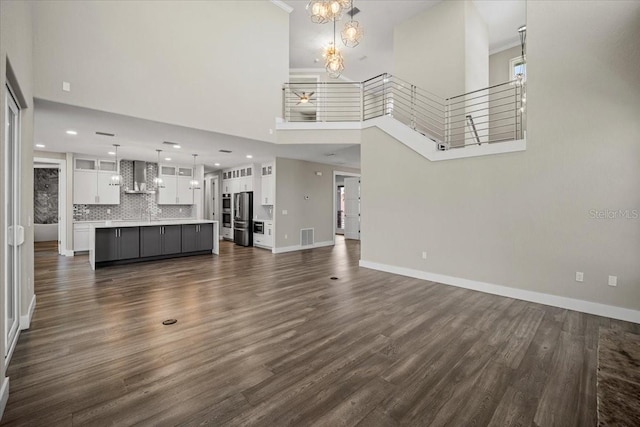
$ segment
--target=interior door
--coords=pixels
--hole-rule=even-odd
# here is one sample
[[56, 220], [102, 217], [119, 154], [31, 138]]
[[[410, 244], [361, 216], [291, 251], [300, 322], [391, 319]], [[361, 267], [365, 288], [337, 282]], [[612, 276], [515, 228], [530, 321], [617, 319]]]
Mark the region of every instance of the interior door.
[[344, 179], [344, 205], [345, 211], [344, 234], [345, 238], [360, 240], [360, 178], [354, 177]]
[[4, 260], [6, 273], [4, 278], [5, 304], [5, 357], [7, 357], [17, 337], [19, 322], [19, 290], [21, 263], [21, 245], [23, 241], [23, 228], [19, 225], [20, 217], [20, 201], [18, 188], [20, 180], [20, 134], [19, 129], [20, 121], [19, 108], [7, 85], [5, 92], [6, 127], [5, 132], [6, 147], [5, 152], [4, 176], [6, 200], [5, 209], [5, 230], [7, 230], [5, 241], [6, 256]]

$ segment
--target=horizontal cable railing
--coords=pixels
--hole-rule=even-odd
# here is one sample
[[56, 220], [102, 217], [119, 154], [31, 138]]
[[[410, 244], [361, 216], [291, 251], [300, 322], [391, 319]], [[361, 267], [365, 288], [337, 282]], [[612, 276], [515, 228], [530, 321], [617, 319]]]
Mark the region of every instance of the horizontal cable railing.
[[522, 139], [524, 135], [524, 85], [521, 79], [514, 80], [446, 99], [427, 91], [389, 74], [382, 74], [362, 82], [297, 82], [285, 83], [283, 89], [283, 118], [290, 122], [358, 122], [384, 116], [390, 116], [434, 141], [440, 150], [511, 140]]

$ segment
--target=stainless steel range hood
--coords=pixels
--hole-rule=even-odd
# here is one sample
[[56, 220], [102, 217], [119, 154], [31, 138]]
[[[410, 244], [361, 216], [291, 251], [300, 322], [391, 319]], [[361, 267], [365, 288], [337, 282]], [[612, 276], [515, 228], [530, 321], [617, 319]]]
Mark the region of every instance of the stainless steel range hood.
[[131, 188], [125, 190], [125, 194], [155, 194], [155, 191], [151, 190], [148, 190], [147, 179], [147, 162], [143, 161], [133, 161], [133, 184]]

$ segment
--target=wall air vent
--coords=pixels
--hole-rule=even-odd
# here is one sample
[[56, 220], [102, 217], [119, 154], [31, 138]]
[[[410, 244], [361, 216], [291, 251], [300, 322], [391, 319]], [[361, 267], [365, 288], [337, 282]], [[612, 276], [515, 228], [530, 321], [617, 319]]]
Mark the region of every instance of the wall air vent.
[[232, 153], [232, 151], [230, 150], [220, 149], [219, 152], [224, 153]]
[[305, 246], [313, 246], [314, 242], [314, 230], [313, 228], [310, 228], [306, 229], [301, 229], [300, 234], [300, 246], [304, 247]]
[[167, 141], [164, 141], [163, 144], [168, 145], [174, 147], [180, 148], [180, 143]]
[[95, 134], [98, 135], [112, 137], [116, 136], [114, 135], [116, 134], [106, 132], [96, 131]]

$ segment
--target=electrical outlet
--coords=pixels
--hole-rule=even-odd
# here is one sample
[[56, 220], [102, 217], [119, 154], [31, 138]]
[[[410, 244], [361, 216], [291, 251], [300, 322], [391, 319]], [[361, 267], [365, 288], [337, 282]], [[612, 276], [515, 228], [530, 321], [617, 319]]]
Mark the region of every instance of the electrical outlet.
[[576, 272], [575, 276], [575, 280], [578, 282], [583, 282], [584, 278], [584, 273], [582, 272]]
[[424, 251], [422, 253], [422, 259], [426, 260], [427, 258], [427, 253], [428, 252]]
[[182, 213], [182, 208], [179, 208], [179, 212]]
[[282, 210], [282, 215], [287, 215], [288, 213], [288, 211], [286, 210]]
[[71, 90], [70, 82], [63, 81], [62, 88], [62, 90], [66, 92], [70, 92]]
[[616, 287], [617, 285], [617, 276], [610, 276], [612, 275], [608, 276], [608, 285], [611, 286]]
[[285, 240], [288, 239], [288, 235], [286, 233], [284, 236]]
[[111, 214], [111, 209], [107, 209], [107, 214]]
[[158, 213], [161, 214], [162, 213], [162, 209], [160, 208], [158, 208]]

